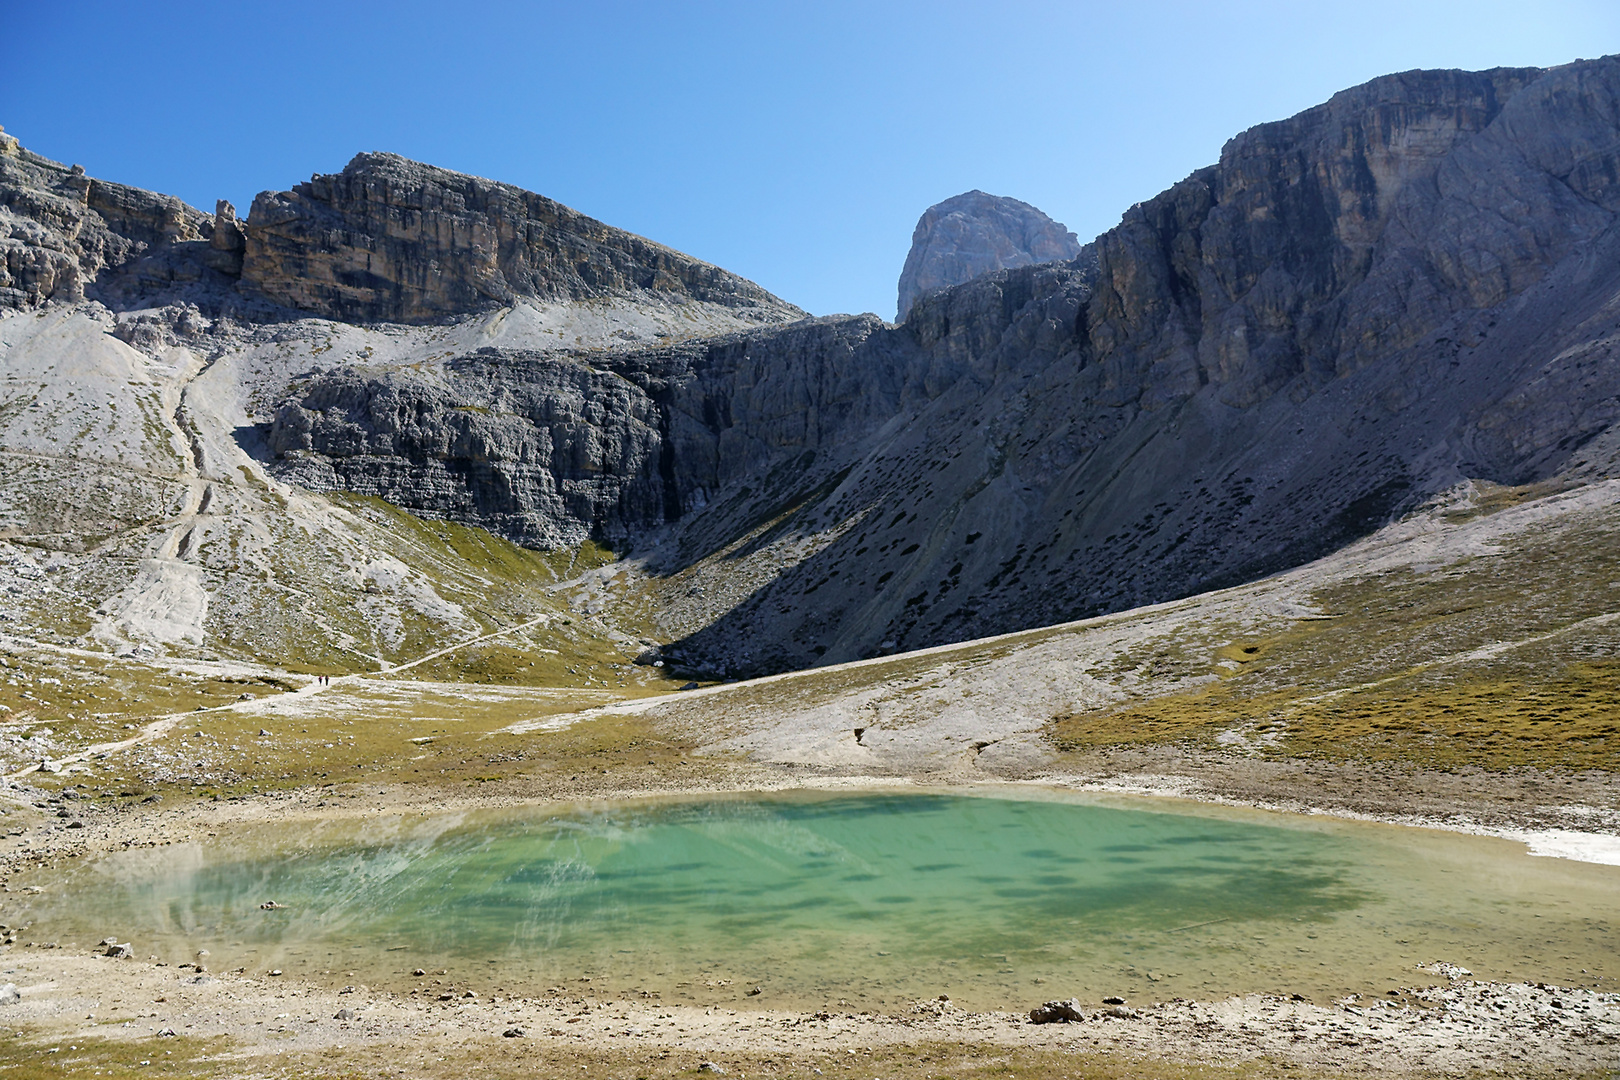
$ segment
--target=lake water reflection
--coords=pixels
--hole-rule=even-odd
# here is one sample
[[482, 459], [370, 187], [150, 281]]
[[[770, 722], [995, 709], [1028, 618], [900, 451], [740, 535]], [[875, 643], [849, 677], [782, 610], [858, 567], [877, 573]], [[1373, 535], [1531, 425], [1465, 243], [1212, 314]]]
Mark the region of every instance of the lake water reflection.
[[1143, 802], [878, 792], [724, 797], [560, 806], [233, 831], [208, 842], [110, 854], [50, 884], [31, 905], [36, 937], [93, 941], [112, 933], [178, 961], [205, 947], [214, 967], [278, 968], [331, 982], [403, 980], [418, 965], [514, 992], [554, 985], [659, 994], [666, 1001], [729, 1002], [759, 985], [758, 1005], [879, 1007], [944, 993], [965, 1006], [1024, 1008], [1041, 997], [1119, 993], [1154, 999], [1258, 991], [1330, 995], [1439, 981], [1415, 966], [1442, 959], [1490, 976], [1584, 984], [1617, 973], [1610, 915], [1620, 894], [1620, 869], [1532, 859], [1507, 842], [1414, 830]]

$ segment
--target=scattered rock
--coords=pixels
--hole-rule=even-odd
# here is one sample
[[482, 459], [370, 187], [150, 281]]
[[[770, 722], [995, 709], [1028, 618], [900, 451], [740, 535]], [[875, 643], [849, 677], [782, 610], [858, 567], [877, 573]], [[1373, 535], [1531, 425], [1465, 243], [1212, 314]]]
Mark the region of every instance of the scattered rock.
[[1032, 1024], [1082, 1022], [1085, 1018], [1078, 999], [1072, 998], [1066, 1001], [1048, 1001], [1030, 1011], [1029, 1017]]
[[126, 959], [133, 958], [133, 952], [131, 944], [127, 943], [120, 944], [114, 943], [106, 948], [105, 955], [115, 958]]
[[1103, 1005], [1125, 1005], [1127, 1000], [1122, 997], [1116, 996], [1110, 996], [1103, 998]]
[[503, 1037], [510, 1038], [516, 1038], [525, 1037], [525, 1031], [520, 1027], [508, 1027], [503, 1033]]
[[710, 1061], [704, 1061], [699, 1064], [698, 1071], [710, 1073], [725, 1074], [726, 1070], [720, 1066]]
[[344, 1007], [338, 1010], [334, 1015], [334, 1019], [341, 1021], [349, 1021], [353, 1020], [358, 1016], [354, 1009]]

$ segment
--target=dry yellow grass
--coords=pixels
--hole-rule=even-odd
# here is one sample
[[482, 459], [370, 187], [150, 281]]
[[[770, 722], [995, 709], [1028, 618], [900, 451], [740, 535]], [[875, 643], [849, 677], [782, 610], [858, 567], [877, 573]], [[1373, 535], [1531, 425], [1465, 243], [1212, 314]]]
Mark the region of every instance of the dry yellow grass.
[[[1502, 551], [1425, 572], [1409, 570], [1379, 574], [1319, 591], [1312, 599], [1328, 617], [1297, 621], [1269, 636], [1235, 639], [1208, 651], [1206, 672], [1219, 679], [1185, 692], [1139, 698], [1113, 708], [1055, 716], [1047, 729], [1050, 742], [1064, 751], [1161, 741], [1236, 746], [1267, 754], [1336, 760], [1383, 760], [1432, 767], [1615, 769], [1620, 766], [1620, 621], [1609, 618], [1620, 611], [1620, 531], [1606, 524], [1526, 532]], [[1517, 504], [1523, 491], [1506, 488], [1493, 494], [1484, 511]]]

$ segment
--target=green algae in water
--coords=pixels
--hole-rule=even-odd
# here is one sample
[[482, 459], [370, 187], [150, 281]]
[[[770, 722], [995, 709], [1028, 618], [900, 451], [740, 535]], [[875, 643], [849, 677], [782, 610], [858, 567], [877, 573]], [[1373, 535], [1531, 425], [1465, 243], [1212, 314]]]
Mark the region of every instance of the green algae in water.
[[215, 966], [280, 967], [301, 975], [356, 973], [381, 982], [419, 965], [513, 989], [592, 980], [594, 989], [654, 991], [667, 1000], [729, 1001], [758, 984], [763, 1004], [886, 1004], [944, 993], [967, 1005], [1000, 1005], [1054, 993], [1152, 992], [1156, 997], [1300, 988], [1319, 997], [1377, 979], [1423, 982], [1415, 963], [1441, 958], [1464, 964], [1476, 942], [1490, 938], [1480, 909], [1436, 910], [1457, 884], [1432, 857], [1400, 877], [1398, 849], [1342, 828], [1279, 827], [1246, 820], [1082, 804], [944, 795], [736, 797], [571, 806], [317, 825], [297, 843], [254, 830], [216, 842], [110, 855], [74, 874], [37, 907], [37, 921], [96, 940], [113, 932], [183, 956], [207, 947]]

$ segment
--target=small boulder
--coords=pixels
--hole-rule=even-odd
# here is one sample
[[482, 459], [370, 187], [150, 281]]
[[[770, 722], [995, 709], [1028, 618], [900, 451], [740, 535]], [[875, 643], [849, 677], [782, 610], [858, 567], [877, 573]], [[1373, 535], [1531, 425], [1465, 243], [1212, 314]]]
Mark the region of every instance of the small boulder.
[[1048, 1001], [1030, 1011], [1030, 1021], [1035, 1024], [1081, 1022], [1085, 1018], [1077, 999], [1072, 998], [1066, 1001]]
[[513, 1026], [506, 1029], [503, 1033], [503, 1037], [510, 1038], [516, 1038], [525, 1037], [525, 1031], [520, 1027]]
[[1126, 999], [1116, 996], [1110, 996], [1103, 999], [1103, 1004], [1114, 1006], [1121, 1006], [1126, 1004]]
[[21, 1000], [21, 996], [15, 984], [7, 983], [0, 987], [0, 1006], [17, 1004]]
[[131, 944], [127, 943], [120, 944], [115, 943], [108, 946], [105, 951], [105, 955], [114, 958], [126, 959], [133, 958], [133, 952]]
[[357, 1017], [357, 1013], [352, 1008], [340, 1008], [334, 1015], [334, 1019], [341, 1021], [352, 1021]]

